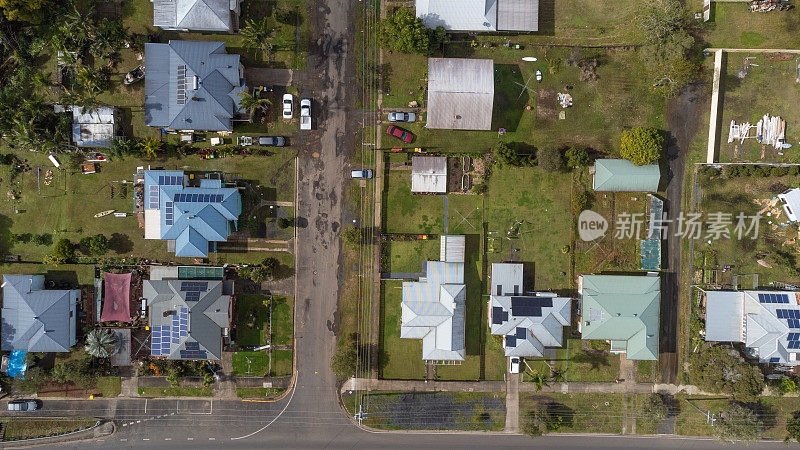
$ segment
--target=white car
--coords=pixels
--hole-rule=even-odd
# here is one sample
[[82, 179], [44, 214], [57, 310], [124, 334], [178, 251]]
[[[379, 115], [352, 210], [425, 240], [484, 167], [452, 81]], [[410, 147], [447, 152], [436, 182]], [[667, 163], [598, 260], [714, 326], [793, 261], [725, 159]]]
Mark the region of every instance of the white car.
[[300, 130], [311, 130], [311, 103], [310, 99], [301, 99], [300, 104]]
[[519, 374], [520, 372], [520, 358], [516, 357], [512, 357], [510, 360], [510, 373], [513, 374]]
[[291, 119], [293, 116], [293, 98], [292, 94], [286, 93], [283, 97], [282, 104], [283, 102], [283, 110], [282, 117], [285, 119]]

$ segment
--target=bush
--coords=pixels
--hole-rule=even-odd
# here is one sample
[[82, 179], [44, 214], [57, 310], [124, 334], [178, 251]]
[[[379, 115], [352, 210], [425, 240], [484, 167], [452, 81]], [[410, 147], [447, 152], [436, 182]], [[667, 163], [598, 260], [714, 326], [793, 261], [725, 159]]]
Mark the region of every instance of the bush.
[[732, 394], [734, 399], [741, 402], [752, 402], [757, 400], [765, 386], [763, 375], [757, 368], [749, 364], [734, 350], [718, 346], [713, 346], [692, 354], [690, 358], [689, 377], [691, 382], [707, 392]]
[[360, 228], [353, 226], [346, 226], [342, 232], [342, 236], [347, 243], [354, 245], [360, 244], [360, 240], [362, 235], [362, 232]]
[[253, 282], [257, 283], [261, 283], [265, 281], [271, 275], [266, 268], [262, 266], [257, 266], [252, 269], [250, 273], [250, 278]]
[[108, 239], [105, 235], [101, 234], [96, 235], [91, 237], [89, 245], [90, 253], [95, 256], [101, 256], [107, 253], [109, 249]]
[[727, 178], [735, 178], [741, 176], [740, 170], [740, 166], [734, 165], [728, 165], [723, 167], [723, 175]]
[[291, 227], [294, 223], [294, 219], [292, 218], [279, 218], [278, 221], [278, 225], [281, 229], [285, 229]]
[[580, 190], [573, 193], [572, 204], [573, 210], [577, 213], [587, 209], [590, 205], [592, 200], [592, 196], [590, 192], [585, 190]]
[[551, 147], [546, 147], [539, 150], [537, 156], [538, 166], [547, 172], [557, 172], [562, 170], [564, 161], [561, 152], [557, 148]]
[[380, 22], [379, 37], [383, 47], [395, 50], [404, 53], [418, 53], [427, 54], [431, 52], [434, 44], [434, 31], [425, 27], [421, 19], [417, 18], [411, 10], [407, 7], [402, 7], [392, 11], [387, 12], [386, 18]]
[[72, 243], [67, 238], [61, 238], [56, 244], [53, 250], [53, 254], [54, 258], [62, 262], [70, 261], [74, 256], [74, 247]]
[[789, 440], [793, 439], [800, 443], [800, 411], [795, 411], [792, 415], [792, 417], [788, 419], [786, 425], [787, 435], [785, 441], [788, 443]]
[[659, 130], [652, 128], [638, 127], [633, 129], [622, 131], [620, 141], [620, 153], [622, 157], [631, 161], [636, 165], [652, 164], [660, 159], [664, 148], [665, 140], [663, 133]]
[[731, 402], [721, 414], [719, 419], [712, 428], [715, 437], [720, 440], [727, 442], [748, 441], [752, 441], [756, 439], [760, 436], [763, 426], [761, 419], [750, 409], [738, 403]]
[[30, 233], [24, 233], [20, 234], [16, 234], [13, 236], [14, 240], [21, 243], [26, 244], [30, 242], [32, 238], [32, 234]]
[[570, 147], [565, 153], [566, 163], [569, 168], [589, 166], [590, 162], [590, 157], [587, 149], [582, 147]]
[[40, 366], [35, 366], [28, 369], [25, 374], [25, 379], [16, 379], [15, 386], [18, 391], [25, 393], [35, 393], [39, 391], [43, 383], [47, 377], [45, 370]]
[[72, 382], [84, 389], [93, 387], [95, 382], [94, 372], [91, 369], [91, 358], [83, 358], [81, 359], [74, 359], [64, 362], [56, 364], [53, 368], [51, 374], [52, 379], [59, 382]]
[[47, 246], [52, 245], [52, 235], [48, 233], [44, 233], [42, 234], [38, 234], [34, 236], [33, 237], [33, 243], [40, 246]]
[[536, 405], [535, 408], [527, 412], [523, 418], [521, 426], [521, 431], [525, 434], [531, 437], [537, 437], [549, 432], [559, 430], [564, 419], [559, 412], [560, 409], [551, 405]]
[[479, 194], [477, 195], [483, 194], [488, 191], [488, 186], [485, 182], [481, 182], [472, 186], [472, 192], [475, 194]]
[[787, 167], [772, 167], [770, 170], [770, 176], [774, 177], [778, 177], [785, 176], [789, 174], [789, 168]]
[[301, 18], [295, 10], [280, 9], [274, 12], [274, 16], [277, 22], [284, 24], [289, 25], [295, 26], [297, 23], [302, 22]]
[[655, 421], [661, 421], [666, 417], [668, 410], [663, 397], [658, 394], [649, 394], [637, 408], [640, 417], [646, 420]]
[[338, 345], [336, 350], [330, 361], [331, 368], [339, 379], [346, 379], [351, 377], [355, 374], [357, 361], [357, 348], [356, 335], [354, 334], [347, 337], [343, 342]]
[[800, 166], [795, 165], [789, 167], [789, 171], [788, 174], [792, 176], [795, 176], [800, 175]]
[[524, 153], [520, 151], [518, 143], [510, 143], [500, 142], [497, 147], [496, 151], [497, 159], [501, 163], [516, 167], [533, 165], [533, 155], [529, 153]]

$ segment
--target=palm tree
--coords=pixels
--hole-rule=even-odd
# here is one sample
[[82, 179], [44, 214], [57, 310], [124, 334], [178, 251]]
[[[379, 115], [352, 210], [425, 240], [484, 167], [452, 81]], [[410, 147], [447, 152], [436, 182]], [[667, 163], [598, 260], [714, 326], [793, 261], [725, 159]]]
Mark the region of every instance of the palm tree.
[[111, 330], [97, 328], [93, 330], [87, 335], [87, 339], [85, 347], [86, 352], [95, 357], [102, 358], [110, 357], [116, 349], [117, 345], [117, 337]]
[[246, 111], [252, 115], [255, 109], [260, 108], [265, 113], [267, 108], [271, 103], [269, 99], [257, 97], [245, 91], [242, 91], [238, 93], [239, 98], [238, 105], [240, 109]]
[[271, 52], [273, 48], [273, 30], [269, 26], [266, 17], [260, 20], [248, 19], [244, 22], [244, 26], [239, 30], [243, 38], [243, 43], [244, 47], [255, 51], [259, 51], [265, 55]]

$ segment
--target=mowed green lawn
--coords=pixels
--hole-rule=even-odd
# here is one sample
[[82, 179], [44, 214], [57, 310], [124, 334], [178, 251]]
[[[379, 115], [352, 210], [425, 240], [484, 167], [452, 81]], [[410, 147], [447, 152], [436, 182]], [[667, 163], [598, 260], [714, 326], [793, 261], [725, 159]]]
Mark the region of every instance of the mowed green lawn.
[[269, 375], [269, 357], [266, 352], [267, 351], [240, 351], [233, 354], [232, 361], [233, 371], [235, 375], [244, 376], [265, 376]]
[[520, 394], [520, 422], [524, 423], [530, 411], [539, 405], [548, 406], [563, 418], [559, 432], [594, 433], [621, 433], [622, 429], [623, 403], [623, 394], [574, 394]]
[[[236, 311], [237, 319], [236, 323], [237, 343], [243, 346], [255, 346], [266, 345], [268, 342], [267, 332], [268, 326], [268, 316], [269, 312], [265, 296], [261, 295], [244, 294], [237, 296], [237, 300]], [[255, 315], [255, 321], [251, 318]]]
[[382, 268], [388, 272], [413, 273], [421, 273], [427, 261], [435, 261], [439, 259], [439, 239], [422, 240], [418, 239], [411, 241], [385, 241], [382, 246], [385, 256], [385, 267]]
[[288, 345], [292, 344], [293, 328], [293, 298], [284, 296], [273, 296], [272, 315], [272, 345]]
[[587, 341], [589, 349], [582, 349], [582, 340], [578, 339], [569, 339], [568, 345], [565, 341], [565, 346], [568, 346], [568, 357], [566, 379], [571, 382], [609, 382], [614, 381], [619, 378], [619, 374], [620, 356], [608, 353], [610, 347], [607, 343], [600, 341]]
[[[773, 48], [777, 49], [796, 48], [800, 45], [800, 13], [796, 8], [789, 11], [775, 11], [767, 13], [754, 13], [748, 12], [749, 2], [713, 2], [711, 21], [705, 25], [706, 35], [706, 41], [709, 47], [722, 48]], [[702, 7], [702, 0], [693, 0], [692, 5], [699, 11]]]
[[390, 171], [385, 180], [384, 201], [384, 230], [388, 233], [427, 233], [442, 234], [444, 230], [444, 202], [441, 196], [435, 195], [416, 195], [411, 193], [410, 171]]
[[422, 339], [400, 339], [402, 288], [402, 281], [383, 281], [381, 288], [380, 350], [379, 355], [383, 358], [380, 362], [381, 371], [380, 376], [385, 379], [425, 379], [425, 365], [422, 359]]

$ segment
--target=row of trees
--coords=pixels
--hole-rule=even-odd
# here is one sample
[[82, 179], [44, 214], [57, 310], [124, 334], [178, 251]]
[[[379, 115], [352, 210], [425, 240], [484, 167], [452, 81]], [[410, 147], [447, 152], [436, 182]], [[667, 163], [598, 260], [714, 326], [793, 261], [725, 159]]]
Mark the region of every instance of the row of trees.
[[[75, 257], [76, 246], [67, 238], [61, 238], [56, 242], [51, 255], [46, 256], [44, 262], [47, 264], [52, 264], [56, 265], [66, 263], [72, 261]], [[78, 248], [83, 252], [92, 256], [104, 256], [109, 250], [109, 240], [104, 234], [95, 234], [97, 235], [84, 237], [79, 241]]]

